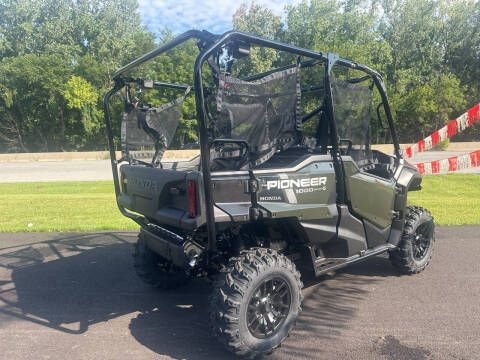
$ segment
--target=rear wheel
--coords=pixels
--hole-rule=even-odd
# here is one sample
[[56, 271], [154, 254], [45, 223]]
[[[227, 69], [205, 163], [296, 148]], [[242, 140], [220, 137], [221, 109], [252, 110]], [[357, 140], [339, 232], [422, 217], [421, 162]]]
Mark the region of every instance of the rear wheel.
[[167, 260], [151, 250], [147, 245], [142, 233], [140, 233], [136, 245], [135, 243], [134, 260], [134, 264], [137, 275], [145, 282], [161, 289], [172, 289], [180, 287], [187, 283], [189, 279], [183, 270], [176, 267]]
[[300, 275], [295, 266], [289, 259], [270, 249], [258, 248], [243, 252], [239, 257], [231, 259], [228, 269], [222, 273], [219, 280], [215, 285], [211, 300], [210, 317], [214, 331], [224, 345], [235, 354], [251, 358], [267, 354], [280, 345], [290, 332], [301, 310], [302, 295], [301, 290], [303, 285], [300, 279]]
[[434, 225], [433, 218], [429, 212], [425, 209], [420, 207], [408, 207], [407, 212], [404, 230], [401, 241], [398, 248], [390, 252], [390, 260], [395, 267], [403, 273], [408, 274], [413, 274], [418, 273], [425, 269], [431, 258], [433, 251], [433, 247], [435, 239], [434, 234]]

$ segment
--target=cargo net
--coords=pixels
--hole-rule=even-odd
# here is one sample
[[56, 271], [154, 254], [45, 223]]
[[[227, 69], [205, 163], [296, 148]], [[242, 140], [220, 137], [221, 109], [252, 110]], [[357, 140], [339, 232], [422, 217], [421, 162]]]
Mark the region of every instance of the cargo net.
[[371, 86], [350, 83], [347, 81], [335, 79], [332, 82], [332, 88], [334, 107], [334, 112], [338, 135], [341, 147], [346, 147], [343, 151], [346, 155], [350, 155], [360, 167], [364, 166], [372, 162], [372, 156], [370, 146], [370, 127], [373, 93]]
[[150, 163], [155, 166], [159, 166], [164, 152], [171, 143], [175, 135], [181, 117], [183, 102], [190, 91], [190, 87], [182, 96], [169, 103], [156, 107], [138, 107], [131, 105], [129, 110], [124, 112], [121, 129], [122, 158], [128, 161], [137, 160]]
[[298, 68], [293, 68], [276, 72], [254, 81], [247, 81], [221, 74], [219, 78], [219, 88], [216, 101], [218, 114], [215, 124], [216, 136], [226, 139], [242, 140], [248, 142], [250, 162], [253, 166], [257, 166], [271, 158], [276, 151], [285, 149], [293, 145], [298, 139], [297, 133], [301, 128], [301, 120], [298, 115], [299, 111], [300, 97], [299, 74]]

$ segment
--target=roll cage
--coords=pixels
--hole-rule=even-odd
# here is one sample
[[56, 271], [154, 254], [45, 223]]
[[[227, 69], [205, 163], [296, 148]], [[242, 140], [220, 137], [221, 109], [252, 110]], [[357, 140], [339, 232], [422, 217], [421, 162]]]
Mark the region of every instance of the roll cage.
[[[395, 156], [397, 161], [402, 158], [384, 84], [381, 75], [374, 70], [366, 66], [349, 60], [343, 59], [332, 53], [322, 53], [236, 31], [230, 31], [220, 35], [215, 35], [205, 31], [191, 30], [182, 34], [154, 50], [132, 61], [115, 72], [113, 76], [114, 85], [105, 95], [103, 100], [106, 127], [115, 191], [117, 199], [117, 203], [122, 214], [132, 219], [142, 226], [148, 225], [148, 221], [142, 216], [128, 211], [118, 203], [118, 197], [120, 193], [120, 185], [117, 167], [118, 163], [115, 152], [114, 140], [109, 106], [110, 98], [127, 84], [132, 79], [125, 76], [128, 71], [192, 39], [198, 40], [199, 53], [194, 64], [194, 80], [193, 89], [195, 93], [197, 119], [200, 142], [200, 163], [203, 180], [205, 204], [205, 215], [208, 240], [208, 250], [213, 251], [216, 247], [216, 230], [214, 212], [214, 205], [210, 163], [210, 146], [219, 139], [212, 139], [209, 130], [209, 121], [202, 70], [204, 63], [224, 46], [228, 44], [241, 44], [255, 45], [274, 49], [310, 59], [303, 62], [307, 67], [309, 62], [316, 61], [324, 64], [324, 86], [325, 90], [324, 111], [330, 129], [329, 133], [331, 148], [335, 169], [338, 179], [337, 190], [338, 200], [341, 204], [345, 199], [345, 186], [343, 170], [335, 119], [334, 102], [332, 98], [331, 73], [334, 65], [339, 65], [350, 69], [359, 70], [367, 74], [366, 77], [371, 77], [380, 95], [394, 147]], [[250, 216], [254, 220], [258, 215], [256, 208], [256, 183], [253, 173], [250, 168], [249, 189], [251, 193], [252, 205]], [[152, 86], [163, 88], [182, 90], [187, 89], [188, 85], [155, 81]], [[254, 80], [281, 70], [290, 68], [296, 65], [289, 65], [249, 77], [245, 80]], [[303, 117], [310, 117], [315, 115], [315, 111]]]

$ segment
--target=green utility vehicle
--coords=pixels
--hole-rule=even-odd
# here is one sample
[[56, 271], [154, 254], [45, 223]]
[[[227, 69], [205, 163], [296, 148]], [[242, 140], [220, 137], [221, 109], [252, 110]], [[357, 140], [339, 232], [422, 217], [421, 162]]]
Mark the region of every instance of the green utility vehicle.
[[[289, 335], [301, 310], [303, 279], [317, 276], [387, 251], [394, 266], [406, 274], [419, 273], [430, 263], [434, 241], [434, 222], [428, 210], [407, 206], [407, 192], [421, 189], [421, 175], [402, 158], [384, 85], [379, 74], [366, 66], [338, 57], [234, 31], [219, 35], [192, 29], [118, 70], [114, 76], [115, 86], [104, 96], [105, 116], [117, 202], [121, 212], [138, 223], [141, 228], [134, 256], [137, 274], [147, 282], [161, 288], [175, 288], [196, 277], [213, 279], [210, 317], [214, 333], [231, 352], [251, 358], [271, 352]], [[199, 53], [192, 67], [193, 83], [185, 84], [136, 77], [147, 61], [194, 40]], [[194, 96], [200, 153], [187, 161], [162, 159], [163, 152], [173, 144], [180, 148], [177, 131], [186, 104], [192, 104]], [[260, 73], [251, 72], [266, 47], [276, 54], [273, 69]], [[115, 93], [123, 99], [124, 112], [121, 121], [111, 121], [110, 104]], [[394, 156], [377, 151], [371, 143], [387, 140], [393, 143]], [[117, 159], [115, 145], [115, 132], [121, 132], [121, 157]]]

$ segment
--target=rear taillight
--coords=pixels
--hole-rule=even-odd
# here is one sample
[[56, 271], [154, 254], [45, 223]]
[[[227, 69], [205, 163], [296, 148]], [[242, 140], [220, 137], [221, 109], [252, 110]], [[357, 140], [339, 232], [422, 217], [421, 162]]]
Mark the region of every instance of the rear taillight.
[[187, 189], [188, 209], [188, 213], [190, 218], [195, 218], [197, 215], [197, 186], [195, 181], [191, 180], [189, 180], [187, 184]]

